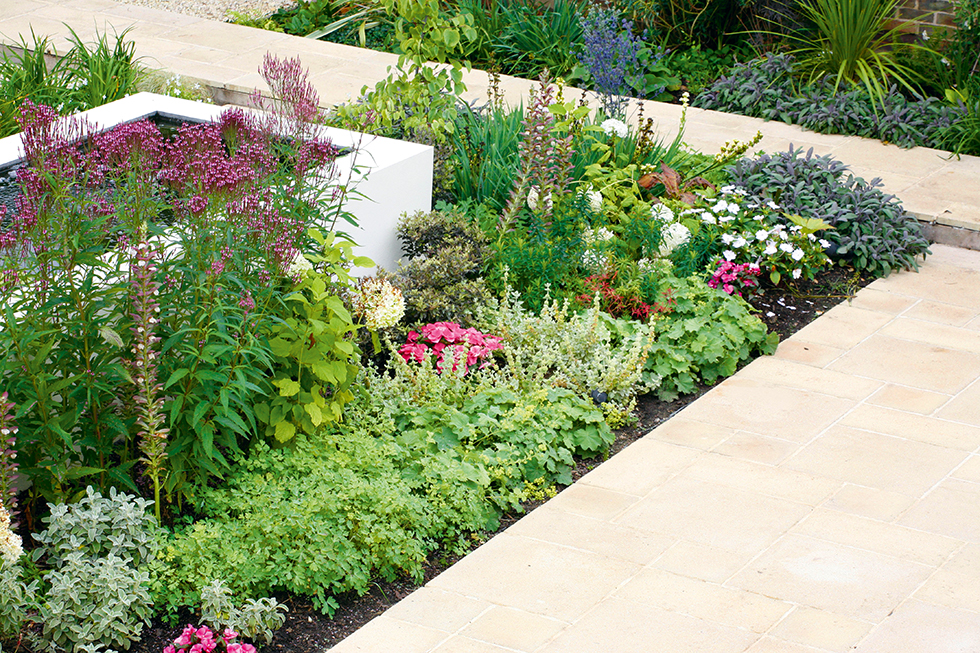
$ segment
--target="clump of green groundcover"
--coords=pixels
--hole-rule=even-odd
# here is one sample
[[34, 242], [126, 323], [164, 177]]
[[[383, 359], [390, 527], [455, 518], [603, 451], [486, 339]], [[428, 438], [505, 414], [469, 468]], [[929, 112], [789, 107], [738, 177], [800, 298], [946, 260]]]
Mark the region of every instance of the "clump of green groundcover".
[[247, 459], [239, 459], [223, 487], [200, 490], [197, 509], [203, 517], [172, 537], [153, 567], [153, 592], [157, 610], [174, 615], [180, 607], [198, 605], [202, 586], [218, 578], [239, 598], [261, 597], [280, 590], [310, 597], [314, 605], [328, 614], [337, 608], [336, 595], [351, 591], [363, 595], [376, 577], [392, 580], [401, 575], [421, 580], [427, 556], [437, 548], [460, 553], [470, 545], [473, 533], [496, 528], [502, 511], [518, 509], [522, 500], [552, 496], [554, 483], [570, 483], [574, 455], [596, 456], [614, 439], [599, 407], [568, 389], [553, 387], [520, 388], [513, 374], [495, 367], [439, 372], [431, 359], [408, 363], [395, 353], [391, 374], [368, 373], [343, 423], [312, 435], [298, 434], [289, 449], [274, 449], [257, 441]]
[[823, 232], [823, 237], [835, 244], [836, 254], [851, 263], [859, 270], [879, 276], [886, 276], [894, 269], [918, 269], [917, 257], [929, 254], [928, 241], [922, 234], [918, 222], [907, 213], [897, 198], [882, 191], [880, 178], [867, 182], [848, 173], [847, 165], [828, 156], [815, 156], [812, 149], [806, 152], [792, 148], [788, 151], [742, 161], [732, 167], [732, 183], [755, 195], [776, 201], [784, 212], [822, 220], [834, 228]]

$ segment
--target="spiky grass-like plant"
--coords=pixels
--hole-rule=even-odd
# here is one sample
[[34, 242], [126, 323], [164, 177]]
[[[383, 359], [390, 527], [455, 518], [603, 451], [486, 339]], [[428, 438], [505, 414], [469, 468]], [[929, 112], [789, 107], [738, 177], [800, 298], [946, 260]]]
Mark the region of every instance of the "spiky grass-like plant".
[[891, 25], [900, 0], [802, 0], [799, 5], [801, 13], [812, 28], [795, 32], [787, 36], [797, 61], [797, 71], [808, 84], [828, 76], [833, 79], [835, 92], [845, 83], [862, 85], [866, 88], [875, 106], [879, 105], [893, 84], [898, 84], [915, 94], [916, 73], [898, 61], [895, 52], [904, 47], [925, 48], [902, 43], [899, 39], [906, 24]]

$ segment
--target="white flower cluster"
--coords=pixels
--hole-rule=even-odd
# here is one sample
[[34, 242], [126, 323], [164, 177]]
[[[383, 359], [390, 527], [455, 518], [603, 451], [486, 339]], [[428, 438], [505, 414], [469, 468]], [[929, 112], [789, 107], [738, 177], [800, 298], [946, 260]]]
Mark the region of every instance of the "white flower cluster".
[[598, 243], [607, 241], [613, 238], [615, 234], [603, 226], [596, 230], [593, 230], [587, 226], [583, 232], [583, 241], [588, 244]]
[[661, 256], [667, 256], [680, 246], [685, 244], [689, 241], [691, 234], [690, 230], [682, 224], [677, 222], [668, 224], [661, 232], [661, 241], [659, 247], [659, 252]]
[[10, 564], [15, 564], [19, 559], [23, 553], [21, 537], [13, 533], [10, 527], [10, 516], [4, 506], [0, 505], [0, 559]]
[[295, 277], [303, 276], [306, 272], [315, 270], [313, 266], [305, 257], [301, 251], [298, 250], [287, 270], [287, 275]]
[[769, 270], [781, 269], [796, 279], [801, 278], [804, 265], [818, 265], [826, 258], [822, 251], [830, 246], [829, 242], [813, 235], [804, 233], [799, 225], [787, 226], [774, 219], [772, 212], [780, 207], [770, 199], [762, 203], [748, 198], [745, 189], [732, 186], [722, 187], [720, 198], [708, 202], [704, 208], [693, 208], [683, 213], [699, 213], [703, 223], [725, 229], [720, 238], [726, 248], [722, 253], [723, 259], [735, 263], [756, 263]]
[[404, 315], [405, 309], [405, 303], [401, 291], [384, 279], [376, 278], [371, 278], [363, 281], [358, 292], [353, 299], [355, 312], [363, 319], [368, 329], [372, 331], [391, 327], [398, 323]]
[[674, 212], [669, 207], [662, 203], [660, 203], [651, 207], [651, 217], [655, 220], [666, 223], [674, 220], [675, 216]]
[[602, 122], [601, 125], [602, 130], [609, 136], [616, 136], [620, 138], [625, 138], [628, 134], [628, 126], [621, 120], [611, 118]]
[[582, 194], [587, 201], [592, 212], [599, 213], [602, 211], [603, 198], [601, 193], [590, 187], [590, 189], [586, 190]]

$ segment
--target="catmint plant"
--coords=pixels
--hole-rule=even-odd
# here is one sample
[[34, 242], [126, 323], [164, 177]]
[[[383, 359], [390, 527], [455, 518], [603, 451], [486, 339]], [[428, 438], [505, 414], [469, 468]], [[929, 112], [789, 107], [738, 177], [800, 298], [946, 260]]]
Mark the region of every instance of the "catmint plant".
[[628, 103], [629, 85], [637, 85], [636, 77], [642, 69], [639, 60], [639, 54], [642, 48], [642, 41], [634, 35], [632, 21], [621, 19], [616, 9], [597, 4], [591, 4], [588, 11], [580, 20], [583, 32], [583, 43], [578, 62], [592, 74], [594, 90], [598, 92], [604, 113], [611, 117], [623, 117]]

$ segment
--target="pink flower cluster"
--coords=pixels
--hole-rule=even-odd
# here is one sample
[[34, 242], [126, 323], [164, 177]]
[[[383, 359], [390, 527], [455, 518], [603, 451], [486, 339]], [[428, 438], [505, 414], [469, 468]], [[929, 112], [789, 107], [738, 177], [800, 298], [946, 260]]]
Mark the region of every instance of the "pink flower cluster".
[[718, 261], [716, 269], [707, 283], [712, 288], [720, 287], [729, 295], [735, 294], [742, 298], [744, 292], [745, 296], [750, 297], [757, 293], [759, 286], [757, 278], [761, 272], [761, 268], [756, 264], [745, 263], [735, 264], [730, 261], [722, 259]]
[[[453, 359], [453, 372], [461, 361], [464, 372], [483, 358], [483, 366], [489, 364], [492, 351], [502, 349], [501, 337], [484, 334], [473, 328], [464, 329], [459, 324], [451, 322], [438, 322], [423, 326], [420, 333], [413, 331], [409, 333], [407, 343], [398, 350], [406, 361], [414, 360], [421, 362], [430, 349], [436, 359], [436, 367], [439, 372], [443, 371], [444, 352], [447, 347], [451, 348]], [[465, 361], [460, 360], [464, 351], [466, 356]]]
[[227, 627], [221, 637], [216, 639], [214, 634], [206, 625], [199, 628], [189, 625], [184, 628], [181, 635], [165, 648], [163, 653], [209, 653], [222, 647], [226, 653], [256, 653], [255, 647], [249, 644], [241, 644], [233, 641], [239, 634]]

